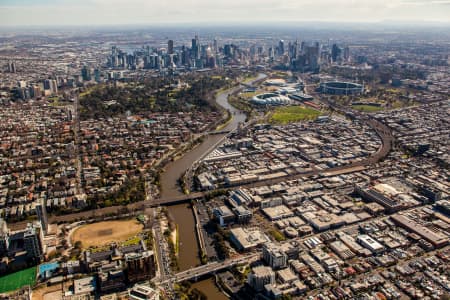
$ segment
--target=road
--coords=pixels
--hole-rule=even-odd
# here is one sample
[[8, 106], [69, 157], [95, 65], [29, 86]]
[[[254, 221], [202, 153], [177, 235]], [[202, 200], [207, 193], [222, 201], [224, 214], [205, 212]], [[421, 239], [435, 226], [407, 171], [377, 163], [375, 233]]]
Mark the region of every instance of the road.
[[159, 284], [164, 284], [184, 281], [197, 278], [207, 274], [213, 273], [223, 269], [225, 269], [235, 265], [246, 263], [246, 264], [254, 262], [260, 260], [260, 253], [253, 253], [249, 255], [241, 256], [223, 261], [209, 263], [205, 265], [197, 266], [199, 267], [194, 268], [174, 274], [170, 279], [163, 280], [157, 279], [153, 281]]
[[[347, 165], [321, 170], [316, 169], [311, 171], [298, 173], [267, 180], [261, 180], [246, 184], [240, 184], [224, 189], [248, 188], [276, 184], [284, 181], [298, 179], [304, 177], [308, 177], [316, 175], [321, 175], [334, 172], [349, 173], [359, 170], [359, 167], [366, 167], [376, 163], [388, 155], [392, 147], [394, 138], [390, 129], [382, 123], [369, 117], [368, 120], [364, 115], [363, 121], [367, 123], [370, 127], [374, 129], [380, 138], [382, 143], [379, 149], [372, 155], [362, 160], [353, 162]], [[164, 205], [168, 205], [191, 200], [201, 198], [215, 191], [204, 192], [192, 193], [188, 195], [183, 195], [176, 197], [153, 199], [153, 201], [146, 204], [151, 206]]]
[[[357, 111], [352, 111], [356, 118], [370, 126], [378, 135], [382, 143], [379, 149], [373, 154], [366, 158], [359, 161], [353, 162], [347, 165], [321, 170], [315, 170], [293, 174], [272, 179], [256, 181], [251, 183], [236, 185], [220, 190], [227, 190], [241, 188], [249, 188], [280, 183], [280, 182], [318, 175], [324, 175], [335, 172], [348, 173], [354, 172], [374, 164], [386, 157], [391, 150], [393, 144], [394, 138], [390, 129], [386, 125], [375, 119], [371, 116]], [[133, 203], [126, 206], [117, 206], [102, 208], [84, 212], [58, 216], [50, 216], [50, 222], [73, 222], [80, 219], [93, 218], [99, 217], [120, 211], [124, 209], [131, 211], [141, 210], [146, 207], [155, 207], [161, 205], [168, 205], [180, 203], [205, 197], [207, 195], [216, 191], [217, 190], [192, 193], [187, 195], [181, 194], [176, 194], [168, 196], [164, 196], [154, 199], [150, 199]], [[325, 98], [321, 100], [336, 111], [344, 114], [349, 111], [347, 108], [340, 107], [327, 101]], [[223, 95], [230, 92], [225, 92], [217, 97], [223, 98]], [[210, 151], [212, 149], [207, 149], [205, 153]], [[203, 153], [202, 157], [206, 154]]]
[[160, 225], [160, 221], [157, 217], [159, 214], [159, 208], [151, 208], [149, 212], [153, 221], [152, 224], [152, 231], [154, 240], [153, 243], [154, 247], [154, 252], [156, 256], [156, 260], [158, 268], [158, 272], [155, 278], [159, 280], [161, 284], [160, 286], [164, 287], [164, 291], [168, 294], [173, 294], [173, 285], [168, 283], [167, 279], [171, 278], [170, 255], [170, 250], [167, 241], [164, 236]]

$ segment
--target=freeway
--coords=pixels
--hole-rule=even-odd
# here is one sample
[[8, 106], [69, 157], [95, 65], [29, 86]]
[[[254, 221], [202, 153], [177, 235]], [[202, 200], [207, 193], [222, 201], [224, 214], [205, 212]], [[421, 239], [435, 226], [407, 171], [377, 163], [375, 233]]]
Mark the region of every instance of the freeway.
[[[358, 119], [370, 126], [378, 135], [382, 143], [379, 149], [373, 154], [364, 159], [342, 166], [320, 170], [316, 169], [311, 171], [295, 173], [289, 175], [267, 180], [261, 180], [250, 183], [236, 185], [224, 188], [219, 190], [229, 190], [239, 188], [249, 188], [280, 183], [280, 182], [318, 175], [324, 175], [336, 173], [342, 174], [356, 172], [374, 164], [386, 157], [390, 152], [394, 142], [394, 138], [390, 128], [370, 115], [351, 110], [356, 119]], [[162, 205], [169, 205], [176, 204], [202, 198], [212, 193], [217, 192], [217, 190], [191, 193], [187, 195], [179, 193], [168, 193], [158, 198], [145, 200], [133, 203], [126, 206], [114, 206], [76, 213], [58, 216], [50, 216], [50, 222], [73, 222], [82, 219], [93, 219], [116, 213], [122, 210], [131, 211], [136, 211], [144, 209], [146, 207], [156, 207]], [[337, 105], [323, 98], [321, 100], [332, 109], [343, 114], [347, 113], [349, 109]], [[212, 151], [207, 149], [206, 152]]]
[[[376, 163], [388, 155], [392, 147], [394, 138], [391, 131], [387, 126], [375, 119], [364, 115], [360, 115], [361, 120], [366, 122], [371, 128], [373, 128], [381, 140], [382, 143], [379, 149], [373, 154], [362, 160], [353, 162], [347, 165], [321, 170], [317, 169], [306, 172], [301, 172], [280, 177], [273, 179], [255, 181], [251, 183], [235, 185], [224, 190], [239, 188], [248, 188], [279, 183], [284, 181], [298, 179], [304, 177], [308, 177], [316, 175], [323, 175], [329, 173], [333, 173], [337, 172], [341, 173], [354, 172], [361, 169], [358, 167], [366, 167]], [[184, 201], [188, 201], [201, 198], [215, 191], [210, 191], [206, 192], [199, 192], [175, 197], [154, 199], [145, 205], [153, 206], [176, 204]]]
[[[318, 175], [323, 175], [335, 173], [349, 173], [357, 171], [374, 164], [386, 157], [392, 148], [394, 138], [392, 134], [391, 129], [384, 124], [369, 115], [355, 112], [355, 117], [369, 125], [378, 135], [382, 143], [379, 149], [373, 154], [364, 159], [342, 166], [320, 170], [316, 169], [311, 171], [302, 172], [267, 180], [262, 180], [244, 184], [236, 185], [222, 189], [220, 190], [229, 190], [239, 188], [249, 188], [280, 183], [280, 182]], [[193, 193], [186, 195], [175, 195], [146, 200], [133, 203], [126, 206], [117, 206], [109, 207], [83, 212], [59, 216], [52, 216], [50, 219], [51, 222], [72, 222], [81, 219], [100, 217], [107, 214], [116, 213], [122, 209], [130, 211], [140, 210], [146, 207], [156, 207], [162, 205], [169, 205], [176, 204], [205, 197], [209, 194], [216, 192], [217, 190]], [[342, 108], [334, 107], [336, 110], [344, 112]]]

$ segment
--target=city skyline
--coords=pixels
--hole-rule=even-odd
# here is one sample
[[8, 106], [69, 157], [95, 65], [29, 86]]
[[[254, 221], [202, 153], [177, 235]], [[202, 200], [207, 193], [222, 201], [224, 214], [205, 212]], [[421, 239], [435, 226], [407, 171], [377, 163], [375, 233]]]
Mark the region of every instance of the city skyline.
[[366, 23], [390, 21], [422, 24], [431, 23], [449, 24], [450, 1], [446, 0], [425, 1], [421, 0], [363, 1], [343, 0], [336, 1], [326, 0], [312, 1], [308, 0], [296, 1], [292, 0], [278, 1], [271, 0], [253, 1], [239, 1], [235, 0], [215, 2], [201, 0], [191, 1], [187, 3], [177, 0], [169, 2], [159, 1], [130, 0], [126, 2], [114, 0], [84, 0], [75, 2], [64, 0], [41, 0], [35, 1], [23, 0], [19, 1], [5, 0], [0, 0], [0, 27], [21, 26], [108, 25], [187, 24], [226, 24], [230, 25], [260, 23], [274, 24], [278, 22], [296, 23], [301, 22], [325, 22]]
[[450, 49], [450, 0], [182, 0], [0, 0], [0, 227], [0, 299], [121, 299], [140, 300], [211, 299], [215, 300], [280, 299], [417, 299], [450, 300]]

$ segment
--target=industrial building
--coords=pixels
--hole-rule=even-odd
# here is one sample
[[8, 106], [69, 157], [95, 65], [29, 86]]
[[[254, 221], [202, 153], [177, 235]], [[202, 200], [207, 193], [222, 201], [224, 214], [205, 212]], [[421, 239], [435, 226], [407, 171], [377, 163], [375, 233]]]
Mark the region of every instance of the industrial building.
[[239, 228], [233, 228], [229, 230], [231, 234], [230, 238], [234, 245], [240, 250], [248, 250], [254, 248], [270, 241], [270, 239], [262, 232], [257, 228], [250, 228], [252, 229], [237, 227]]
[[371, 251], [372, 253], [377, 254], [382, 252], [385, 248], [379, 243], [371, 237], [367, 235], [360, 235], [357, 237], [357, 241], [363, 246]]
[[394, 222], [409, 231], [413, 232], [418, 235], [425, 240], [432, 244], [433, 246], [438, 248], [447, 245], [449, 242], [449, 237], [440, 232], [436, 231], [432, 231], [432, 230], [426, 227], [404, 215], [396, 214], [391, 217]]

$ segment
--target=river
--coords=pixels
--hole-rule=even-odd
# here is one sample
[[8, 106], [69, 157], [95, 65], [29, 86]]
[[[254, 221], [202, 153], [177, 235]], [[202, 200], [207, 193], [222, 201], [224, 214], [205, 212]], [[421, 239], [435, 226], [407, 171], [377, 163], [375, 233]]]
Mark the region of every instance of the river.
[[[200, 264], [198, 243], [195, 228], [195, 222], [192, 210], [189, 204], [178, 204], [180, 205], [169, 206], [168, 210], [175, 223], [178, 224], [178, 233], [180, 246], [178, 259], [180, 271], [186, 270]], [[164, 198], [168, 198], [183, 195], [183, 194], [177, 183], [178, 180], [194, 162], [202, 157], [205, 153], [209, 152], [212, 148], [226, 134], [208, 135], [203, 142], [199, 145], [185, 154], [181, 158], [170, 163], [166, 166], [164, 171], [161, 175], [161, 185], [162, 190], [161, 195]], [[233, 117], [232, 119], [223, 130], [233, 130], [237, 128], [240, 123], [245, 121], [246, 115], [229, 104], [227, 100], [228, 96], [240, 88], [239, 86], [232, 89], [218, 94], [215, 101], [224, 108], [230, 111]], [[215, 284], [213, 277], [194, 283], [193, 286], [201, 291], [210, 299], [228, 299], [220, 291]], [[258, 74], [257, 78], [248, 83], [250, 84], [267, 76], [264, 74]]]
[[[219, 140], [225, 136], [225, 134], [217, 134], [215, 135], [209, 135], [205, 137], [204, 141], [193, 149], [186, 153], [180, 158], [166, 165], [164, 171], [161, 175], [161, 198], [169, 198], [183, 195], [183, 193], [178, 185], [178, 179], [191, 167], [194, 162], [200, 158], [214, 146]], [[216, 98], [216, 102], [225, 109], [230, 111], [232, 115], [232, 119], [223, 130], [233, 130], [237, 128], [240, 123], [245, 121], [246, 117], [245, 113], [244, 113], [230, 105], [227, 100], [228, 96], [240, 88], [239, 86], [232, 89], [218, 94]], [[247, 84], [250, 84], [267, 76], [260, 73], [256, 78]]]

